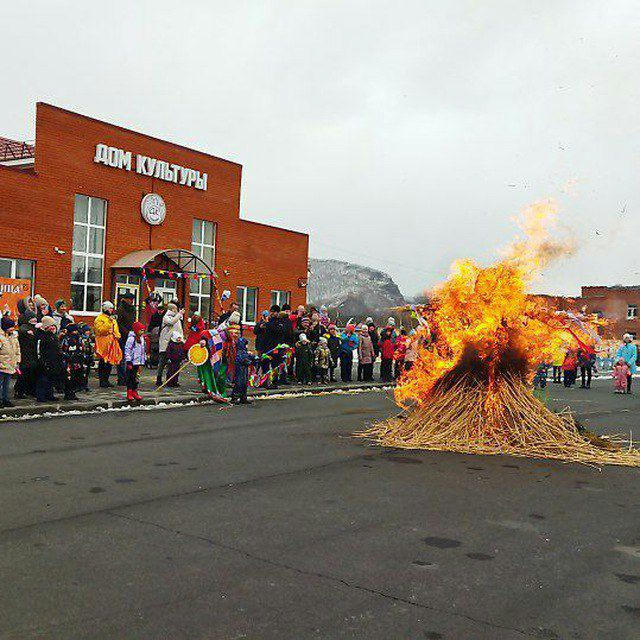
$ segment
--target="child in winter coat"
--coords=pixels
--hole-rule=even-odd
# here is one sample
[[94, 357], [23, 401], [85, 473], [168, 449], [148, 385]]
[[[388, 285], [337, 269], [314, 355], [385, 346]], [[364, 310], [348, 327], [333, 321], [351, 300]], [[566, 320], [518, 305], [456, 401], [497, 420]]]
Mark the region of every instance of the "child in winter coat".
[[124, 357], [126, 364], [126, 372], [127, 400], [130, 402], [140, 402], [142, 398], [137, 391], [138, 387], [138, 369], [146, 363], [146, 344], [144, 338], [145, 326], [140, 322], [134, 322], [125, 344], [125, 350]]
[[375, 353], [374, 349], [367, 325], [362, 325], [360, 332], [360, 339], [358, 345], [358, 381], [371, 381], [373, 378], [373, 364], [375, 357]]
[[83, 385], [80, 390], [89, 391], [89, 380], [94, 361], [94, 343], [90, 326], [81, 322], [79, 325], [79, 332], [83, 355], [84, 357], [84, 364]]
[[419, 338], [414, 329], [411, 329], [407, 338], [405, 357], [405, 364], [404, 368], [407, 372], [412, 369], [418, 356]]
[[380, 341], [381, 364], [380, 368], [381, 380], [384, 382], [392, 382], [392, 366], [395, 349], [392, 337], [392, 328], [386, 327], [383, 332]]
[[296, 368], [296, 376], [299, 384], [311, 384], [312, 372], [313, 352], [312, 347], [305, 333], [301, 333], [299, 341], [295, 344]]
[[70, 387], [73, 392], [86, 388], [86, 381], [85, 376], [86, 372], [84, 348], [83, 342], [78, 330], [78, 326], [74, 323], [65, 324], [64, 334], [60, 341]]
[[578, 363], [576, 350], [571, 349], [567, 350], [563, 364], [564, 378], [564, 386], [568, 388], [572, 386], [575, 383], [577, 375], [577, 369]]
[[327, 382], [330, 368], [331, 369], [335, 366], [333, 360], [331, 352], [328, 346], [328, 341], [326, 337], [322, 336], [319, 339], [319, 343], [315, 355], [315, 364], [320, 376], [320, 379], [323, 384]]
[[15, 322], [8, 316], [3, 316], [0, 322], [0, 407], [10, 407], [14, 406], [9, 399], [9, 389], [11, 377], [18, 372], [18, 365], [20, 361], [20, 348], [18, 338], [16, 332]]
[[331, 356], [332, 362], [329, 366], [329, 381], [335, 382], [334, 370], [337, 366], [341, 342], [340, 338], [337, 334], [337, 329], [334, 324], [330, 324], [328, 330], [327, 343]]
[[184, 343], [184, 338], [180, 332], [174, 331], [171, 336], [171, 338], [167, 348], [167, 358], [168, 362], [167, 373], [167, 379], [170, 380], [166, 386], [171, 387], [179, 387], [178, 379], [179, 375], [178, 372], [185, 356]]
[[247, 397], [247, 393], [249, 378], [249, 366], [258, 361], [257, 357], [248, 351], [247, 346], [247, 340], [243, 337], [239, 337], [236, 344], [235, 369], [235, 374], [232, 392], [232, 402], [235, 404], [251, 404], [251, 402]]
[[614, 392], [620, 394], [626, 393], [627, 385], [627, 377], [630, 373], [629, 367], [624, 358], [619, 358], [613, 369], [612, 375], [614, 382]]
[[407, 345], [407, 334], [406, 329], [402, 328], [400, 334], [396, 339], [394, 347], [394, 359], [395, 365], [394, 374], [394, 378], [398, 379], [404, 370]]

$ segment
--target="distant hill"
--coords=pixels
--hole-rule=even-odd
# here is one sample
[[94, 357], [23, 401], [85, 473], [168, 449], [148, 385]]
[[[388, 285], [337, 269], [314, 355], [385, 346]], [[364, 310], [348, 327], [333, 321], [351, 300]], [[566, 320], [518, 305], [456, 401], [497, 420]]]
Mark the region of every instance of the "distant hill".
[[317, 306], [326, 305], [334, 318], [336, 311], [345, 320], [352, 316], [359, 318], [369, 315], [378, 317], [391, 307], [405, 304], [405, 300], [397, 285], [388, 274], [365, 266], [337, 260], [327, 260], [310, 258], [309, 263], [310, 273], [308, 278], [307, 295], [308, 303]]

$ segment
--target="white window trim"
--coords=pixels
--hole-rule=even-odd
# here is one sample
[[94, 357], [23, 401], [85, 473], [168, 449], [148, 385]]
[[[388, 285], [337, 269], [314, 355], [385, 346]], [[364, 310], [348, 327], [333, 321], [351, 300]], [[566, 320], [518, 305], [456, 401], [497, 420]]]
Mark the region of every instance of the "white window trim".
[[22, 258], [13, 258], [2, 256], [0, 256], [0, 260], [5, 260], [11, 262], [11, 274], [9, 277], [13, 279], [26, 279], [24, 278], [17, 278], [17, 261], [20, 260], [31, 262], [32, 266], [31, 270], [32, 274], [30, 278], [27, 278], [31, 281], [32, 287], [35, 279], [34, 275], [35, 273], [35, 261], [30, 259]]
[[282, 294], [285, 294], [286, 301], [285, 304], [290, 304], [291, 295], [291, 291], [287, 290], [271, 290], [271, 294], [276, 293], [277, 295], [277, 301], [274, 303], [282, 308], [283, 304], [282, 298]]
[[[86, 239], [86, 247], [88, 248], [91, 229], [99, 229], [103, 230], [102, 239], [102, 254], [99, 254], [86, 251], [77, 251], [72, 248], [72, 261], [74, 256], [83, 257], [85, 262], [85, 282], [74, 280], [69, 281], [71, 285], [83, 286], [83, 309], [78, 310], [74, 309], [78, 314], [85, 315], [99, 315], [100, 312], [90, 311], [86, 310], [87, 296], [87, 292], [88, 286], [100, 287], [100, 308], [104, 300], [104, 271], [105, 255], [106, 233], [106, 226], [108, 203], [105, 199], [94, 196], [89, 196], [85, 194], [74, 194], [77, 196], [88, 198], [87, 217], [87, 222], [76, 222], [75, 217], [75, 196], [74, 197], [74, 214], [73, 227], [78, 226], [82, 226], [87, 228]], [[91, 207], [93, 199], [98, 200], [103, 200], [105, 204], [104, 211], [104, 224], [102, 225], [91, 223]], [[88, 258], [96, 258], [101, 260], [101, 271], [99, 283], [88, 281]]]
[[[244, 290], [244, 294], [242, 298], [243, 302], [241, 310], [242, 324], [252, 326], [256, 325], [256, 320], [258, 316], [258, 310], [259, 288], [250, 286], [240, 285], [235, 288]], [[247, 289], [255, 289], [255, 319], [252, 321], [245, 320], [246, 316], [247, 302]], [[236, 301], [237, 299], [237, 293], [236, 295]]]
[[[192, 239], [191, 244], [191, 251], [200, 258], [204, 260], [203, 256], [205, 248], [212, 250], [213, 258], [211, 268], [215, 269], [216, 251], [217, 223], [213, 221], [197, 218], [192, 221], [200, 223], [200, 236], [203, 241], [197, 242]], [[197, 309], [197, 313], [202, 314], [202, 298], [210, 298], [210, 313], [213, 312], [213, 296], [209, 293], [203, 293], [202, 288], [204, 280], [198, 278], [197, 283], [197, 289], [192, 291], [191, 286], [196, 283], [192, 280], [189, 284], [189, 296], [192, 296], [198, 300]], [[212, 244], [205, 243], [204, 240], [204, 224], [212, 224]], [[210, 287], [213, 287], [213, 283], [210, 282]]]

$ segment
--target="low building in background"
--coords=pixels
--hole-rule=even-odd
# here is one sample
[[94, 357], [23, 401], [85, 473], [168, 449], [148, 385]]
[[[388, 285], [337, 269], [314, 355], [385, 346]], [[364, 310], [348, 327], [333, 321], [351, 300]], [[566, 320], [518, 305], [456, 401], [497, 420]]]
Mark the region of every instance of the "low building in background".
[[635, 340], [640, 334], [640, 323], [638, 317], [638, 310], [640, 306], [640, 286], [630, 286], [615, 285], [611, 286], [583, 286], [581, 290], [582, 296], [576, 299], [577, 306], [608, 320], [609, 324], [604, 328], [605, 337], [619, 338], [625, 333], [630, 333]]

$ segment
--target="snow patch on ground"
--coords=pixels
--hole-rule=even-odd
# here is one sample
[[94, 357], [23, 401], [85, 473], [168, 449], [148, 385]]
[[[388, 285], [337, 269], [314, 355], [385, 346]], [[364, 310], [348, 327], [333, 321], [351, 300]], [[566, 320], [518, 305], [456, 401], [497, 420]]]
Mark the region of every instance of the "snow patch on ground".
[[[232, 408], [233, 404], [221, 404], [213, 400], [195, 401], [185, 402], [160, 402], [156, 404], [135, 406], [109, 407], [101, 407], [91, 410], [76, 410], [72, 409], [63, 411], [26, 414], [19, 416], [13, 416], [4, 414], [0, 415], [0, 422], [23, 422], [46, 418], [53, 418], [107, 413], [114, 412], [146, 411], [172, 409], [183, 407], [216, 405], [220, 408]], [[390, 386], [383, 387], [355, 387], [351, 389], [339, 389], [317, 392], [305, 391], [297, 393], [284, 393], [272, 394], [250, 397], [255, 402], [270, 400], [279, 400], [304, 397], [344, 394], [357, 394], [369, 392], [384, 392], [394, 388]]]

